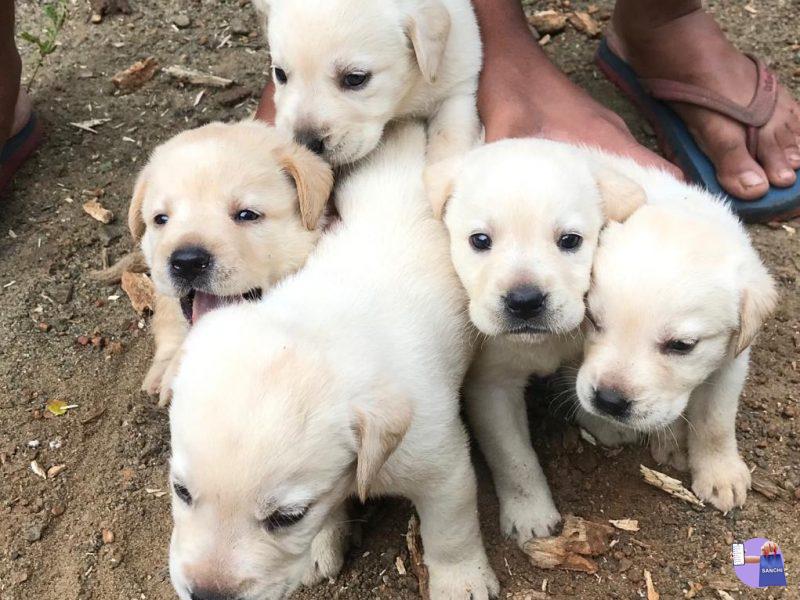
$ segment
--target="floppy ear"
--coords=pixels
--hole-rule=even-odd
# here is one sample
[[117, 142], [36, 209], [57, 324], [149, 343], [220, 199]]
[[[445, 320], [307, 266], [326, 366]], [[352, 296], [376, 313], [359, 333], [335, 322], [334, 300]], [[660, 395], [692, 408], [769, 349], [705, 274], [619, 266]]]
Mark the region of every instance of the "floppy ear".
[[592, 169], [603, 204], [603, 211], [607, 221], [623, 222], [639, 208], [646, 203], [646, 195], [644, 189], [637, 183], [615, 169], [605, 165], [597, 165]]
[[461, 167], [463, 161], [461, 157], [451, 157], [426, 167], [424, 174], [424, 180], [426, 192], [433, 211], [434, 217], [439, 220], [443, 219], [447, 203], [452, 195], [456, 177]]
[[145, 231], [146, 227], [142, 212], [142, 207], [148, 184], [148, 170], [146, 166], [139, 175], [134, 186], [133, 195], [130, 204], [128, 214], [128, 223], [129, 229], [135, 242], [139, 242]]
[[333, 185], [333, 173], [331, 167], [322, 159], [307, 149], [297, 144], [289, 143], [277, 149], [277, 160], [283, 170], [293, 179], [297, 191], [301, 220], [304, 226], [310, 231], [316, 229], [322, 216]]
[[413, 14], [409, 17], [406, 27], [406, 33], [412, 44], [419, 67], [425, 80], [429, 83], [434, 83], [444, 55], [451, 28], [451, 19], [449, 11], [440, 0], [418, 0]]
[[744, 274], [745, 279], [740, 298], [740, 319], [734, 354], [737, 356], [750, 346], [766, 319], [772, 312], [777, 304], [778, 294], [773, 280], [753, 249], [749, 249], [753, 255], [748, 264], [741, 270]]
[[385, 463], [403, 439], [411, 423], [412, 411], [410, 404], [404, 397], [384, 391], [382, 401], [368, 408], [355, 408], [355, 429], [358, 444], [356, 474], [356, 487], [358, 496], [362, 502], [366, 501], [372, 483]]

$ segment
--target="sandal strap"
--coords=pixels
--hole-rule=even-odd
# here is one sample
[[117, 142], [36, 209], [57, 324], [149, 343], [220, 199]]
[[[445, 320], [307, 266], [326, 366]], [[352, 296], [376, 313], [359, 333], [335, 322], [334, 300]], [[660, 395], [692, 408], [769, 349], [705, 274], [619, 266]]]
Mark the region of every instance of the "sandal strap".
[[757, 130], [769, 121], [775, 110], [778, 93], [778, 80], [762, 61], [748, 53], [747, 56], [755, 63], [757, 71], [757, 84], [752, 99], [747, 106], [740, 105], [711, 90], [695, 85], [672, 80], [647, 78], [639, 80], [650, 95], [657, 100], [687, 103], [711, 110], [729, 117], [739, 122], [747, 128], [747, 146], [752, 156], [757, 153]]

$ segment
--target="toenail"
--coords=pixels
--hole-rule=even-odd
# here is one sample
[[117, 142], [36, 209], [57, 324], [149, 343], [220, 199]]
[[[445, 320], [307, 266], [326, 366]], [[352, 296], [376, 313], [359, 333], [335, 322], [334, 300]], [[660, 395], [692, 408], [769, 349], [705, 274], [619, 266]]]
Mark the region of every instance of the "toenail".
[[749, 188], [759, 186], [763, 184], [764, 180], [762, 177], [755, 172], [749, 171], [742, 174], [739, 178], [740, 183], [746, 188]]
[[778, 172], [778, 177], [782, 180], [788, 180], [792, 178], [795, 172], [789, 169], [783, 169]]
[[796, 152], [790, 152], [788, 155], [789, 160], [796, 161], [800, 161], [800, 153]]

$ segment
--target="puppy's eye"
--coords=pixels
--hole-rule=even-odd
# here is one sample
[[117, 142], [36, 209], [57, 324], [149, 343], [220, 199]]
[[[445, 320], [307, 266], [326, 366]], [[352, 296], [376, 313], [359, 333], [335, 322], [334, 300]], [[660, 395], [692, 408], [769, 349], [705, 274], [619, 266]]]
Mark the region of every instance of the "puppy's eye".
[[168, 221], [169, 219], [168, 215], [164, 214], [158, 214], [154, 217], [153, 221], [156, 225], [160, 226], [165, 225]]
[[267, 516], [262, 522], [263, 526], [267, 531], [272, 532], [289, 527], [297, 523], [306, 516], [309, 507], [300, 507], [291, 509], [279, 509]]
[[352, 90], [356, 90], [364, 88], [371, 78], [371, 73], [363, 71], [352, 71], [344, 75], [342, 79], [342, 87]]
[[663, 343], [661, 348], [663, 353], [668, 354], [685, 355], [691, 352], [697, 346], [697, 340], [683, 340], [673, 339]]
[[183, 502], [187, 505], [192, 505], [192, 497], [190, 493], [186, 487], [178, 483], [174, 483], [173, 489], [177, 497]]
[[576, 250], [582, 245], [583, 239], [579, 234], [573, 233], [568, 233], [561, 236], [558, 240], [557, 244], [560, 249], [567, 251], [571, 251]]
[[249, 209], [244, 209], [237, 212], [234, 216], [234, 220], [240, 222], [255, 221], [261, 218], [261, 214], [253, 210]]
[[282, 85], [287, 83], [288, 77], [286, 73], [282, 68], [278, 67], [273, 67], [274, 76], [277, 82]]
[[488, 251], [492, 245], [492, 241], [490, 236], [484, 233], [475, 233], [470, 236], [469, 239], [470, 244], [476, 251], [481, 252]]

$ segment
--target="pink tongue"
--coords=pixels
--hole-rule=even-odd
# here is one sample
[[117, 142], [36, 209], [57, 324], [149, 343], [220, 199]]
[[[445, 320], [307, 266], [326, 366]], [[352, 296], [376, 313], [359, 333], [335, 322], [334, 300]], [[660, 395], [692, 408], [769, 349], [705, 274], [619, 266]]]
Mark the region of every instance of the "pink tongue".
[[211, 295], [200, 291], [196, 291], [194, 297], [192, 315], [192, 324], [196, 324], [203, 315], [232, 301], [231, 297], [224, 297]]

